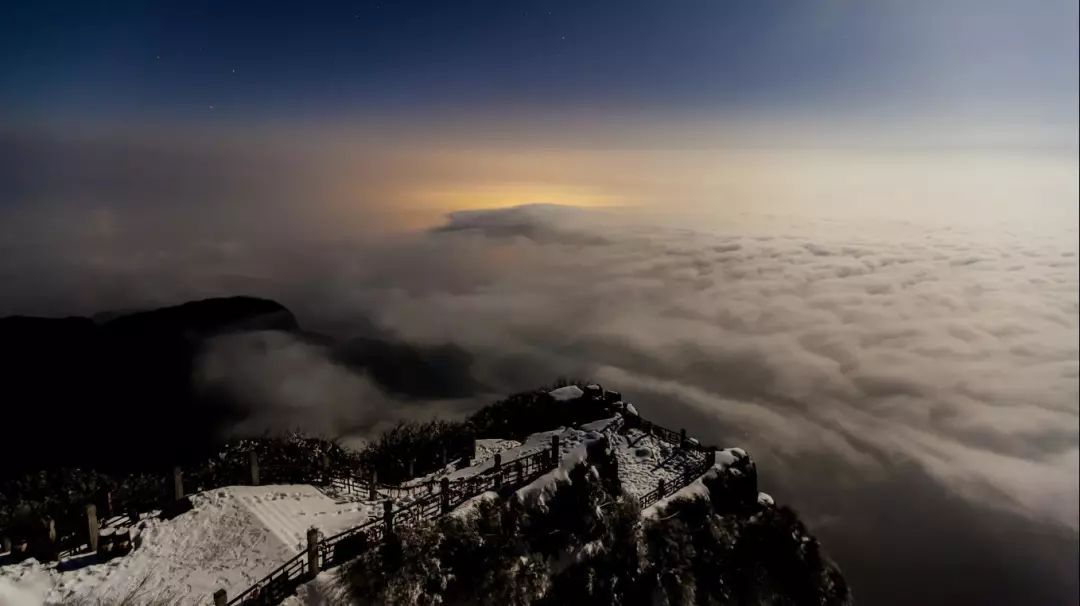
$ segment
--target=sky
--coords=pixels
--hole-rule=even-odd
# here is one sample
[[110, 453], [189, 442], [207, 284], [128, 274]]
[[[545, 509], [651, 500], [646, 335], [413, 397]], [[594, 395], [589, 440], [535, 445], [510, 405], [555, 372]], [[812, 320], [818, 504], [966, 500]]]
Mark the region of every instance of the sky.
[[859, 600], [874, 604], [1076, 603], [1078, 591], [1078, 195], [1078, 10], [1076, 2], [1015, 0], [756, 2], [732, 1], [502, 2], [13, 2], [0, 9], [0, 314], [64, 315], [168, 305], [202, 297], [247, 294], [275, 298], [293, 310], [304, 327], [345, 338], [376, 334], [419, 351], [448, 344], [470, 361], [460, 384], [483, 386], [467, 397], [413, 398], [334, 365], [323, 350], [274, 334], [217, 343], [193, 380], [225, 383], [257, 404], [239, 433], [294, 426], [335, 435], [360, 428], [356, 440], [401, 418], [458, 417], [501, 394], [549, 383], [558, 375], [592, 377], [625, 393], [658, 422], [693, 427], [706, 440], [746, 446], [758, 460], [766, 490], [797, 509], [847, 574]]

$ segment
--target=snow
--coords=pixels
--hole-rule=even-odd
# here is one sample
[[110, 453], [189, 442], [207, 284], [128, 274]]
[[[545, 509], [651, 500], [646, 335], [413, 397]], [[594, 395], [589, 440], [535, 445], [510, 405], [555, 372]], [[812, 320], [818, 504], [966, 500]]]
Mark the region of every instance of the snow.
[[559, 484], [569, 483], [569, 472], [588, 458], [585, 444], [581, 444], [562, 457], [558, 467], [540, 476], [530, 483], [518, 489], [516, 494], [520, 501], [532, 504], [543, 510], [551, 496], [557, 491]]
[[628, 414], [635, 416], [640, 416], [639, 412], [633, 404], [629, 402], [625, 403], [625, 409]]
[[[64, 570], [32, 560], [0, 568], [0, 606], [56, 605], [88, 600], [92, 603], [157, 603], [210, 604], [213, 591], [223, 588], [233, 597], [304, 548], [308, 528], [315, 527], [326, 537], [381, 515], [381, 503], [366, 502], [364, 495], [329, 495], [310, 485], [228, 486], [191, 496], [193, 510], [171, 520], [145, 519], [139, 524], [141, 545], [126, 556], [103, 563], [92, 563], [93, 556], [83, 557], [84, 567], [74, 566], [78, 558], [65, 561]], [[453, 480], [475, 476], [493, 467], [496, 452], [506, 465], [523, 456], [550, 451], [552, 436], [559, 436], [560, 466], [517, 490], [517, 498], [542, 506], [560, 483], [569, 481], [569, 471], [586, 459], [587, 443], [606, 436], [617, 460], [620, 480], [626, 492], [637, 497], [653, 491], [660, 479], [673, 483], [686, 469], [699, 467], [703, 453], [681, 449], [634, 428], [624, 429], [621, 413], [584, 424], [579, 428], [566, 427], [530, 435], [523, 441], [488, 439], [477, 441], [477, 464], [457, 471], [452, 465], [408, 482], [416, 486], [443, 476]], [[286, 601], [290, 606], [334, 602], [343, 595], [332, 574], [324, 571], [313, 581], [302, 586], [299, 595]], [[708, 490], [699, 478], [644, 511], [642, 515], [653, 515], [671, 499], [708, 497]], [[714, 465], [719, 472], [747, 455], [741, 448], [716, 451]], [[493, 491], [472, 498], [456, 509], [453, 515], [466, 516], [478, 503], [498, 497]], [[584, 394], [576, 385], [550, 391], [555, 400], [571, 400]], [[770, 496], [761, 492], [758, 503], [772, 503]], [[626, 414], [638, 414], [631, 404], [626, 403]]]
[[764, 506], [774, 506], [774, 499], [767, 493], [759, 492], [757, 500], [758, 504]]
[[476, 442], [476, 459], [483, 460], [493, 457], [495, 454], [510, 450], [521, 446], [521, 442], [507, 439], [478, 439]]
[[700, 454], [679, 450], [672, 445], [635, 428], [626, 431], [625, 435], [615, 434], [610, 436], [618, 461], [619, 475], [624, 491], [638, 497], [650, 492], [656, 488], [660, 479], [671, 482], [683, 471], [700, 463]]
[[[87, 599], [95, 603], [158, 603], [209, 604], [213, 592], [221, 587], [234, 596], [296, 554], [306, 540], [306, 530], [313, 525], [326, 535], [365, 522], [376, 510], [371, 504], [359, 502], [336, 502], [309, 485], [231, 486], [190, 496], [194, 509], [171, 520], [152, 519], [141, 522], [141, 545], [126, 556], [61, 572], [54, 564], [44, 565], [32, 560], [0, 569], [0, 603], [6, 605], [30, 595], [33, 604], [60, 605]], [[65, 568], [73, 567], [78, 558], [65, 561]], [[94, 558], [83, 556], [83, 562]]]
[[14, 568], [9, 575], [0, 573], [0, 604], [7, 606], [38, 606], [44, 603], [46, 598], [54, 583], [48, 571], [43, 568], [36, 560], [31, 559], [24, 562], [18, 567], [11, 566], [5, 568]]
[[581, 397], [585, 394], [582, 389], [575, 385], [570, 385], [547, 392], [557, 401], [567, 401], [576, 399]]
[[655, 518], [667, 505], [673, 501], [679, 500], [710, 499], [711, 497], [710, 492], [699, 477], [686, 486], [667, 497], [661, 499], [652, 505], [642, 510], [641, 515], [644, 518]]
[[465, 501], [448, 514], [458, 518], [465, 518], [473, 511], [480, 502], [491, 501], [498, 499], [498, 493], [491, 491], [487, 491]]
[[740, 448], [729, 448], [716, 451], [714, 465], [723, 469], [725, 469], [729, 466], [737, 461], [748, 457], [745, 451]]
[[618, 416], [609, 418], [603, 419], [580, 425], [580, 430], [601, 433], [608, 431], [612, 431], [616, 429], [617, 424], [620, 424], [622, 420], [621, 416]]
[[335, 567], [319, 573], [313, 580], [298, 586], [296, 595], [288, 597], [282, 602], [282, 606], [311, 606], [315, 605], [322, 606], [351, 603], [348, 593], [348, 589], [338, 576], [339, 567]]

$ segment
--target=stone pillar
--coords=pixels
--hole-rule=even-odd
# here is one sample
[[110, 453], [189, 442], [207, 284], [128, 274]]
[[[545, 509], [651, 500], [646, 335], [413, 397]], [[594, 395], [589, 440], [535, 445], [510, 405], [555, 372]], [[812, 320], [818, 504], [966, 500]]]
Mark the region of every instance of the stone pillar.
[[214, 606], [227, 606], [227, 594], [225, 589], [220, 589], [213, 593]]
[[184, 489], [183, 484], [182, 471], [180, 466], [174, 466], [173, 471], [174, 500], [179, 500], [184, 497]]
[[260, 473], [257, 453], [254, 449], [249, 451], [249, 465], [251, 485], [256, 486], [260, 485]]
[[383, 502], [383, 516], [386, 534], [391, 534], [393, 531], [393, 503], [389, 498]]
[[442, 513], [448, 513], [450, 509], [450, 494], [449, 479], [445, 477], [440, 480], [440, 500]]
[[92, 504], [88, 504], [86, 507], [88, 528], [89, 546], [91, 552], [96, 552], [98, 547], [98, 540], [100, 528], [98, 522], [96, 505]]
[[560, 455], [559, 451], [560, 437], [557, 435], [553, 435], [551, 441], [551, 459], [553, 467], [559, 465]]
[[369, 500], [373, 501], [377, 499], [377, 493], [376, 489], [377, 481], [377, 471], [373, 470], [370, 475], [369, 491], [368, 498]]
[[313, 578], [319, 573], [319, 530], [313, 527], [308, 529], [307, 534], [307, 547], [308, 569], [308, 576]]

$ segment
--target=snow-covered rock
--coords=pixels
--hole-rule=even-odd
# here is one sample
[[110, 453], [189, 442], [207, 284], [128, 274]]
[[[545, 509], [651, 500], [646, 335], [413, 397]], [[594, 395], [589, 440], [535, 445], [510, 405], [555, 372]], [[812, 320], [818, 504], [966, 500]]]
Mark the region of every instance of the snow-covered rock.
[[568, 385], [548, 392], [549, 395], [557, 401], [568, 401], [578, 399], [584, 395], [584, 391], [579, 387], [575, 385]]

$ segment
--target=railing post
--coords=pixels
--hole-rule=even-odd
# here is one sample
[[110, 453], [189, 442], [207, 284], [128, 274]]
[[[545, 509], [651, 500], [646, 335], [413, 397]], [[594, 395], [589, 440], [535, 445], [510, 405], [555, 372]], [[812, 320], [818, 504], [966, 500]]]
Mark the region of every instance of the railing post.
[[174, 500], [181, 500], [184, 496], [184, 489], [183, 484], [182, 471], [180, 466], [174, 466], [173, 471]]
[[495, 453], [494, 458], [495, 485], [497, 488], [502, 486], [502, 467], [501, 462], [502, 460], [501, 453]]
[[98, 540], [100, 528], [98, 522], [96, 505], [92, 504], [88, 504], [86, 507], [88, 528], [89, 546], [91, 552], [96, 552], [98, 547]]
[[386, 535], [393, 533], [393, 509], [392, 511], [393, 504], [392, 500], [388, 499], [383, 502], [383, 515]]
[[219, 589], [213, 593], [214, 606], [227, 606], [227, 594], [225, 589]]
[[373, 470], [370, 476], [369, 492], [368, 499], [372, 501], [377, 500], [377, 493], [376, 488], [378, 476], [377, 471]]
[[686, 432], [685, 428], [681, 429], [680, 430], [680, 438], [679, 447], [681, 448], [685, 448], [686, 444]]
[[450, 509], [450, 497], [449, 478], [443, 477], [440, 481], [440, 500], [442, 513], [448, 513]]
[[307, 536], [308, 576], [312, 578], [318, 574], [319, 570], [319, 562], [318, 558], [319, 554], [319, 532], [317, 528], [308, 528]]
[[665, 480], [661, 478], [658, 481], [658, 499], [663, 499], [665, 496]]
[[253, 449], [249, 451], [249, 461], [251, 484], [255, 486], [260, 485], [260, 478], [258, 458], [256, 451]]
[[521, 484], [524, 479], [524, 468], [521, 462], [517, 461], [514, 466], [517, 478], [516, 479], [516, 484]]
[[558, 435], [553, 435], [551, 441], [551, 464], [554, 466], [558, 466], [560, 458], [559, 449], [560, 439]]

